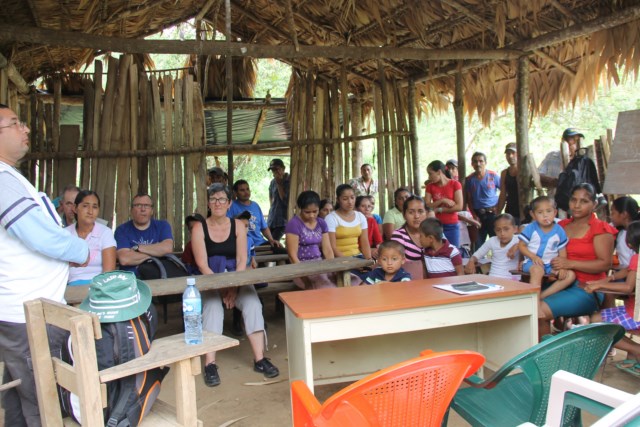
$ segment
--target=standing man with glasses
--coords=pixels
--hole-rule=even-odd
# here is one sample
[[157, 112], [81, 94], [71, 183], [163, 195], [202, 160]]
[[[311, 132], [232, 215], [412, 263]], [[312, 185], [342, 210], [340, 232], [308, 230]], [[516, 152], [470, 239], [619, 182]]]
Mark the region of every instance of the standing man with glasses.
[[160, 257], [165, 256], [173, 251], [173, 238], [170, 224], [166, 221], [153, 219], [153, 202], [148, 194], [138, 194], [132, 199], [131, 220], [122, 224], [116, 228], [114, 236], [117, 244], [117, 257], [122, 269], [137, 272], [137, 267], [151, 257]]
[[[85, 241], [69, 234], [62, 227], [54, 206], [44, 193], [40, 193], [15, 169], [19, 162], [29, 150], [29, 129], [8, 106], [0, 104], [0, 186], [2, 193], [0, 200], [0, 308], [0, 361], [4, 362], [3, 383], [21, 379], [21, 384], [3, 392], [4, 426], [40, 426], [41, 422], [33, 373], [30, 363], [30, 353], [23, 305], [25, 301], [43, 297], [63, 303], [70, 266], [85, 266], [89, 260], [89, 249]], [[52, 353], [60, 352], [64, 337], [60, 330], [51, 330], [49, 336]]]

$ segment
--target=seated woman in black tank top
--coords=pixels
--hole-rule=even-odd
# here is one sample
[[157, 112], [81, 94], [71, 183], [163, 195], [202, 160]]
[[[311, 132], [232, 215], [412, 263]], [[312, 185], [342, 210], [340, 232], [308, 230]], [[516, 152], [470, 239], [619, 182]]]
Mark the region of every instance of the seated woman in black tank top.
[[[238, 220], [227, 218], [227, 212], [231, 204], [231, 194], [228, 188], [220, 184], [213, 184], [208, 191], [208, 205], [212, 213], [204, 222], [195, 224], [192, 230], [192, 244], [195, 261], [203, 275], [219, 273], [227, 271], [244, 271], [247, 265], [247, 230], [245, 225]], [[223, 303], [226, 308], [238, 307], [242, 311], [246, 331], [254, 356], [254, 369], [269, 378], [279, 375], [279, 371], [264, 355], [265, 334], [261, 303], [253, 286], [229, 287], [218, 291], [208, 291], [202, 293], [203, 307], [203, 329], [221, 334], [224, 317]], [[220, 384], [220, 379], [215, 361], [216, 352], [206, 354], [204, 378], [206, 386], [214, 386]]]

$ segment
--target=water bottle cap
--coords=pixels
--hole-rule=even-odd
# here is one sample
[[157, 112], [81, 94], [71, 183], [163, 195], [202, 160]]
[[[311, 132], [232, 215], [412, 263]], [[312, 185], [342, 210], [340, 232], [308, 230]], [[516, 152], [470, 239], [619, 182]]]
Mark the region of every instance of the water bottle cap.
[[195, 278], [191, 277], [187, 278], [187, 286], [195, 286], [195, 282], [196, 282]]

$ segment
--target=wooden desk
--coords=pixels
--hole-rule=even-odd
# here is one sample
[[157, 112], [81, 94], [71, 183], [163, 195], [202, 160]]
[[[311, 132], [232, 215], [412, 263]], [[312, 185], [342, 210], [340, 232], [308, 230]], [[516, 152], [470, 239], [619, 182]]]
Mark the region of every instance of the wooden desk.
[[[479, 275], [462, 276], [336, 289], [323, 289], [279, 294], [285, 306], [290, 381], [303, 379], [313, 391], [314, 384], [323, 384], [356, 380], [372, 372], [418, 355], [420, 351], [427, 349], [438, 351], [461, 349], [478, 351], [486, 356], [488, 367], [495, 370], [511, 358], [537, 343], [538, 330], [537, 325], [538, 287], [509, 280]], [[503, 285], [504, 291], [473, 295], [459, 295], [432, 287], [433, 284], [456, 283], [472, 280]]]
[[[284, 265], [257, 269], [250, 269], [244, 271], [195, 276], [197, 288], [202, 291], [249, 285], [266, 282], [290, 281], [294, 278], [324, 273], [343, 272], [342, 276], [338, 275], [342, 286], [350, 286], [350, 270], [366, 267], [372, 265], [374, 261], [350, 257], [343, 257], [319, 262], [314, 262]], [[186, 286], [186, 276], [177, 278], [150, 280], [144, 281], [151, 289], [153, 296], [158, 296], [182, 294]], [[79, 304], [87, 295], [89, 285], [83, 286], [71, 286], [66, 288], [65, 297], [68, 304]]]

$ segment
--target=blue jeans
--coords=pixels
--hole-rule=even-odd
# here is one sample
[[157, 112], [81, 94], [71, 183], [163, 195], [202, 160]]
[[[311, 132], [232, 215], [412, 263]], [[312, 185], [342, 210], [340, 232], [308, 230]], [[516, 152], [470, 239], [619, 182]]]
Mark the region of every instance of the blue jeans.
[[445, 237], [452, 246], [459, 247], [460, 243], [459, 223], [453, 224], [443, 224], [443, 230]]

